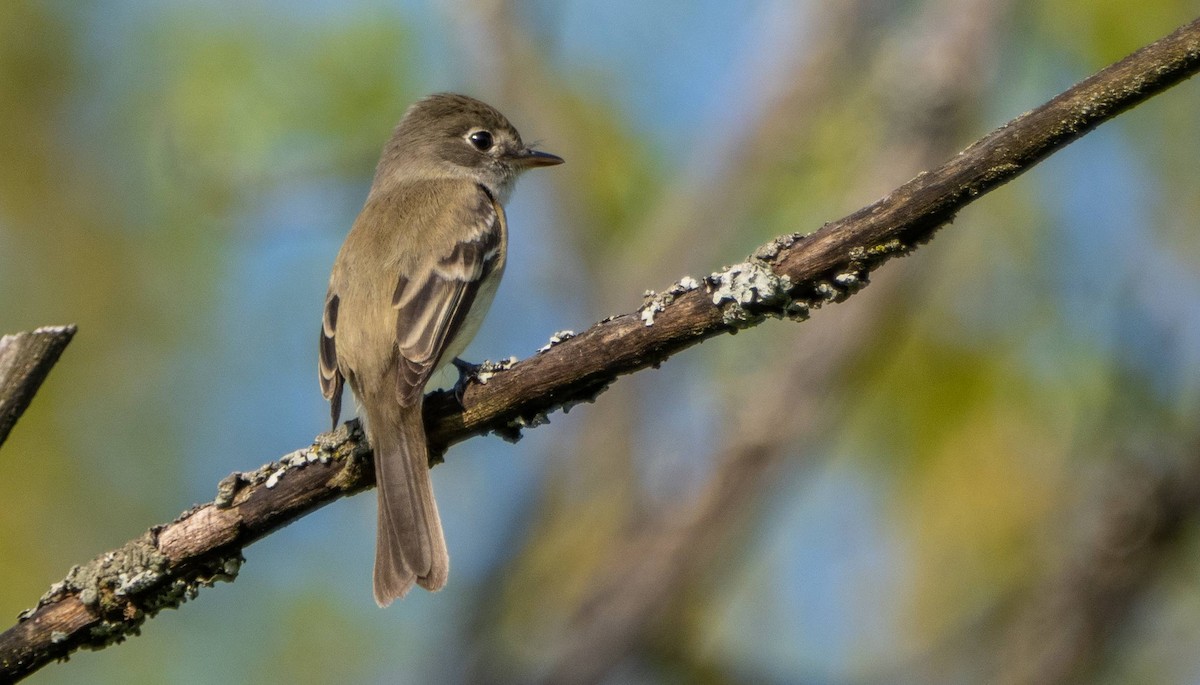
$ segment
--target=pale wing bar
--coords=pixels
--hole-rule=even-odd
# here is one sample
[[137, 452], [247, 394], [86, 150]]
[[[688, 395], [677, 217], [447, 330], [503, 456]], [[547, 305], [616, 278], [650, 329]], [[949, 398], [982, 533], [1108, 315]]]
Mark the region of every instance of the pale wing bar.
[[460, 328], [481, 284], [498, 265], [503, 237], [500, 216], [493, 199], [483, 186], [479, 186], [478, 201], [469, 211], [469, 217], [464, 217], [464, 222], [477, 228], [452, 247], [450, 251], [410, 278], [400, 276], [393, 297], [393, 306], [397, 309], [396, 336], [399, 355], [398, 398], [402, 405], [409, 406], [418, 401], [430, 376], [439, 363], [441, 355]]

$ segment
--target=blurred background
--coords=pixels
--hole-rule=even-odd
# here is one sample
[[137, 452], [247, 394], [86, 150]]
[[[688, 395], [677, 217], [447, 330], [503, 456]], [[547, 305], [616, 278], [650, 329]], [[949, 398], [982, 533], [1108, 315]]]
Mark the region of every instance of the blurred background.
[[[1122, 116], [961, 213], [931, 244], [877, 272], [871, 288], [799, 325], [780, 321], [708, 342], [631, 378], [511, 445], [489, 436], [454, 447], [433, 474], [454, 566], [448, 588], [377, 610], [369, 592], [376, 503], [370, 494], [333, 504], [249, 548], [240, 577], [148, 622], [129, 643], [44, 668], [31, 683], [605, 682], [609, 683], [1200, 682], [1200, 278], [1199, 83], [1189, 82]], [[328, 424], [316, 377], [316, 335], [330, 265], [365, 196], [381, 144], [409, 102], [430, 91], [461, 90], [498, 106], [526, 136], [569, 163], [525, 177], [510, 206], [511, 254], [506, 280], [468, 360], [530, 355], [558, 329], [580, 330], [686, 275], [703, 276], [781, 232], [809, 231], [864, 205], [1076, 81], [1196, 17], [1193, 1], [771, 0], [681, 2], [266, 0], [53, 2], [0, 2], [0, 333], [74, 321], [80, 331], [0, 454], [0, 613], [12, 620], [70, 568], [215, 495], [217, 480], [304, 446]]]

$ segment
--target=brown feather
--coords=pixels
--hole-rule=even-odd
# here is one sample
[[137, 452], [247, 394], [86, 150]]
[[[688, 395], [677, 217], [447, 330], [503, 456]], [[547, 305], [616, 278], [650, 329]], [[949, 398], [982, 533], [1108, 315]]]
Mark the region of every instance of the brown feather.
[[339, 302], [339, 297], [331, 292], [327, 296], [323, 317], [319, 348], [319, 378], [323, 396], [331, 402], [332, 429], [336, 429], [340, 417], [343, 386], [343, 377], [338, 368], [335, 338], [336, 325]]
[[436, 369], [453, 359], [473, 336], [494, 295], [504, 268], [508, 229], [501, 201], [508, 196], [517, 175], [526, 168], [561, 163], [560, 158], [528, 148], [504, 115], [478, 100], [455, 94], [435, 94], [410, 107], [383, 150], [369, 194], [334, 263], [324, 311], [319, 349], [319, 380], [337, 426], [344, 383], [349, 383], [365, 414], [367, 434], [374, 451], [379, 503], [374, 597], [382, 606], [405, 594], [415, 583], [434, 591], [445, 584], [448, 574], [448, 555], [428, 471], [428, 449], [422, 421], [423, 390]]

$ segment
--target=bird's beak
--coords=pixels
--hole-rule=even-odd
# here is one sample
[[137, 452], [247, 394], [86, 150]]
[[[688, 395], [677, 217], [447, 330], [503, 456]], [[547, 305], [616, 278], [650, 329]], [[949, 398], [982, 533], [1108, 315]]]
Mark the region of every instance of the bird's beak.
[[532, 149], [533, 148], [525, 148], [525, 149], [517, 151], [511, 155], [511, 160], [514, 165], [520, 168], [531, 168], [557, 165], [564, 163], [565, 160], [553, 154]]

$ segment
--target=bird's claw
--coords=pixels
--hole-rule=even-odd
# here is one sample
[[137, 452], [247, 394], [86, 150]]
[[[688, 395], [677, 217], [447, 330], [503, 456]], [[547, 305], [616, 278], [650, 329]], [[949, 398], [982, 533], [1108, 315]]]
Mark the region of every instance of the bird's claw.
[[463, 400], [466, 388], [470, 381], [477, 378], [481, 365], [468, 362], [456, 356], [451, 362], [459, 372], [459, 377], [453, 388], [454, 395], [461, 407]]

